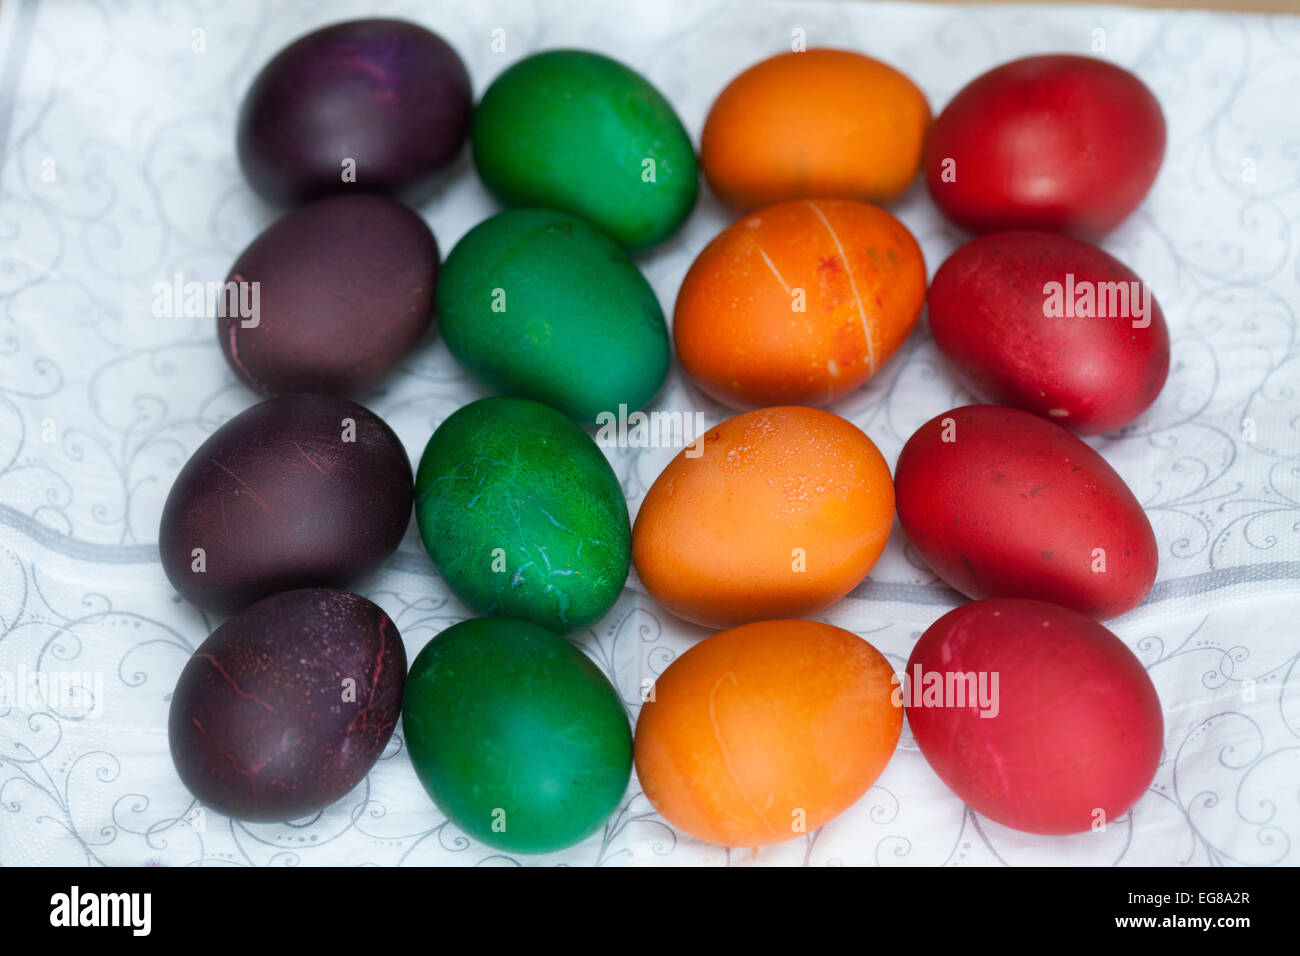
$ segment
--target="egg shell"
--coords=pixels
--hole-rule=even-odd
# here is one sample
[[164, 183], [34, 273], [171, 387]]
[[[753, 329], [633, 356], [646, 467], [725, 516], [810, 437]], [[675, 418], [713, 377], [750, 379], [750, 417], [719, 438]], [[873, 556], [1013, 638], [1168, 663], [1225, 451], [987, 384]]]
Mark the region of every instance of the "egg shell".
[[1156, 399], [1167, 377], [1170, 359], [1169, 333], [1160, 306], [1136, 274], [1101, 249], [1071, 237], [1044, 232], [1023, 231], [980, 236], [957, 249], [938, 269], [929, 292], [929, 325], [936, 344], [966, 385], [982, 399], [1036, 413], [1083, 435], [1115, 430], [1133, 421]]
[[1101, 455], [1065, 429], [1025, 411], [992, 405], [970, 405], [947, 411], [921, 426], [904, 445], [895, 472], [899, 520], [914, 548], [934, 572], [948, 584], [972, 598], [1019, 597], [1054, 602], [1103, 620], [1134, 609], [1150, 590], [1157, 572], [1158, 546], [1148, 518], [1132, 492]]
[[810, 614], [838, 601], [865, 578], [884, 548], [892, 526], [894, 493], [887, 464], [870, 438], [851, 423], [826, 411], [794, 406], [754, 410], [721, 423], [675, 457], [650, 487], [640, 508], [633, 533], [633, 555], [641, 583], [668, 611], [695, 623], [719, 629], [757, 620]]
[[[1158, 695], [1144, 666], [1117, 636], [1085, 615], [1042, 601], [1004, 598], [972, 602], [947, 613], [925, 631], [907, 661], [907, 722], [923, 755], [946, 785], [975, 811], [1008, 827], [1036, 834], [1086, 833], [1098, 823], [1110, 824], [1131, 809], [1152, 783], [1163, 753], [1163, 720]], [[969, 692], [972, 676], [976, 687], [983, 679], [987, 694], [972, 707]]]
[[417, 656], [408, 679], [403, 710], [403, 732], [417, 776], [438, 807], [454, 824], [477, 841], [513, 853], [543, 853], [570, 847], [597, 831], [621, 802], [630, 777], [633, 743], [626, 711], [614, 687], [590, 659], [563, 638], [537, 625], [503, 617], [466, 620], [439, 633]]
[[784, 404], [825, 405], [858, 389], [891, 358], [915, 325], [925, 300], [926, 274], [921, 250], [907, 229], [885, 210], [860, 202], [822, 200], [785, 203], [763, 209], [732, 224], [707, 245], [689, 269], [677, 297], [673, 333], [681, 366], [707, 395], [734, 408], [750, 408]]
[[641, 248], [662, 241], [679, 227], [694, 206], [698, 190], [698, 167], [691, 140], [668, 101], [641, 75], [607, 56], [580, 50], [552, 50], [528, 56], [503, 71], [486, 90], [475, 112], [471, 134], [474, 162], [485, 185], [507, 206], [543, 207], [570, 213], [592, 222], [627, 248]]
[[621, 404], [635, 411], [648, 402], [662, 385], [671, 360], [666, 324], [655, 294], [630, 258], [614, 240], [586, 222], [568, 214], [543, 210], [507, 210], [474, 227], [451, 251], [438, 290], [438, 313], [442, 333], [452, 354], [465, 367], [497, 391], [545, 402], [578, 422], [593, 423], [603, 411], [617, 415]]
[[875, 782], [893, 754], [901, 732], [903, 709], [894, 702], [893, 668], [874, 647], [851, 632], [823, 623], [795, 620], [756, 622], [712, 635], [674, 660], [654, 684], [652, 697], [642, 706], [635, 735], [635, 767], [646, 796], [668, 823], [705, 842], [727, 846], [762, 846], [807, 835], [831, 821], [858, 800]]
[[858, 199], [889, 203], [905, 190], [919, 169], [930, 110], [923, 93], [903, 73], [876, 59], [846, 50], [812, 49], [778, 55], [751, 66], [728, 84], [711, 107], [701, 135], [701, 165], [712, 190], [725, 203], [743, 211], [802, 198]]
[[287, 206], [338, 193], [379, 192], [418, 202], [436, 186], [437, 175], [459, 154], [468, 133], [473, 108], [469, 74], [456, 52], [439, 36], [415, 24], [399, 20], [365, 19], [331, 25], [302, 37], [280, 51], [257, 74], [243, 100], [238, 117], [237, 148], [240, 165], [252, 188], [267, 201]]
[[[439, 256], [434, 236], [422, 219], [408, 208], [383, 196], [359, 194], [322, 199], [287, 214], [258, 236], [234, 263], [227, 283], [257, 284], [256, 316], [226, 306], [217, 319], [218, 341], [231, 368], [245, 383], [264, 396], [302, 392], [339, 393], [375, 384], [415, 348], [431, 323]], [[246, 297], [240, 304], [252, 303], [250, 285]]]
[[400, 716], [407, 661], [400, 634], [384, 611], [366, 599], [344, 591], [316, 588], [282, 592], [258, 602], [226, 621], [202, 643], [183, 669], [172, 698], [168, 722], [170, 749], [180, 779], [204, 806], [241, 820], [279, 822], [302, 818], [326, 808], [360, 783], [383, 752]]
[[630, 560], [630, 520], [619, 482], [600, 449], [588, 435], [556, 410], [528, 399], [493, 397], [470, 403], [449, 416], [432, 435], [420, 462], [416, 482], [416, 514], [423, 542], [445, 582], [463, 602], [481, 614], [518, 618], [564, 633], [591, 626], [613, 606], [626, 582]]
[[1093, 241], [1115, 228], [1136, 209], [1155, 181], [1166, 148], [1166, 126], [1159, 102], [1137, 76], [1105, 60], [1073, 55], [1044, 55], [1015, 60], [982, 74], [957, 93], [930, 127], [923, 165], [929, 192], [944, 215], [964, 230], [982, 232], [1027, 229], [1067, 233]]
[[367, 409], [343, 398], [305, 394], [275, 398], [247, 409], [223, 425], [200, 446], [179, 473], [165, 503], [159, 531], [159, 550], [164, 571], [179, 593], [203, 610], [229, 614], [278, 591], [315, 586], [340, 587], [375, 569], [396, 549], [409, 523], [412, 505], [411, 467], [403, 447], [388, 425]]

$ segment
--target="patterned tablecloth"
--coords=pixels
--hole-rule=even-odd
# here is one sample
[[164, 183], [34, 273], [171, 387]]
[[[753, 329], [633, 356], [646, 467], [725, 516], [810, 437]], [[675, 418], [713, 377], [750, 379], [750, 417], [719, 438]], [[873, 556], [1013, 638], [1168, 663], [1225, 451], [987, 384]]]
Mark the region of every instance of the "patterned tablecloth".
[[[1296, 304], [1300, 299], [1300, 19], [1067, 7], [1041, 8], [643, 0], [613, 6], [601, 0], [267, 4], [257, 0], [151, 3], [5, 1], [0, 12], [0, 678], [15, 692], [0, 703], [0, 864], [230, 865], [562, 863], [593, 864], [1300, 864], [1300, 346]], [[186, 657], [217, 623], [179, 600], [162, 574], [155, 546], [161, 504], [180, 465], [215, 427], [254, 401], [222, 361], [210, 319], [154, 317], [151, 292], [158, 281], [222, 279], [237, 252], [274, 217], [243, 183], [234, 156], [235, 111], [255, 70], [291, 38], [327, 22], [378, 13], [405, 16], [439, 31], [463, 54], [479, 93], [510, 61], [556, 45], [598, 48], [645, 72], [672, 101], [696, 140], [711, 99], [744, 66], [787, 47], [796, 28], [810, 43], [863, 50], [905, 70], [938, 108], [969, 79], [1000, 62], [1039, 51], [1097, 53], [1139, 73], [1162, 101], [1170, 127], [1167, 160], [1148, 201], [1104, 245], [1151, 283], [1172, 327], [1175, 362], [1162, 398], [1134, 427], [1094, 441], [1144, 502], [1160, 540], [1161, 575], [1147, 603], [1110, 625], [1148, 667], [1166, 710], [1165, 754], [1153, 785], [1133, 811], [1101, 832], [1055, 839], [1021, 835], [973, 814], [938, 782], [907, 732], [879, 783], [845, 815], [808, 837], [753, 853], [706, 846], [666, 826], [632, 782], [624, 804], [599, 835], [563, 854], [513, 860], [466, 838], [437, 811], [418, 785], [398, 733], [365, 783], [321, 815], [287, 825], [247, 825], [196, 809], [171, 767], [165, 731], [170, 692]], [[958, 598], [938, 583], [897, 533], [869, 581], [822, 617], [865, 636], [901, 668], [918, 634]], [[868, 387], [833, 408], [865, 429], [891, 461], [920, 422], [969, 398], [946, 370], [923, 326]], [[705, 634], [660, 610], [634, 579], [602, 623], [574, 639], [610, 674], [635, 720], [641, 683]], [[434, 336], [381, 388], [359, 397], [394, 426], [414, 461], [441, 419], [481, 392], [469, 383]], [[357, 587], [394, 617], [411, 657], [437, 632], [468, 614], [436, 576], [413, 528], [387, 569]], [[669, 311], [690, 260], [729, 218], [706, 194], [684, 230], [639, 261]], [[446, 190], [422, 210], [445, 250], [495, 208], [464, 158]], [[919, 238], [932, 271], [960, 240], [917, 185], [894, 209]], [[673, 450], [608, 448], [633, 513]], [[710, 425], [727, 416], [673, 372], [654, 408], [703, 411]], [[86, 690], [48, 706], [23, 699], [20, 689], [43, 675]], [[492, 52], [497, 27], [507, 50]]]

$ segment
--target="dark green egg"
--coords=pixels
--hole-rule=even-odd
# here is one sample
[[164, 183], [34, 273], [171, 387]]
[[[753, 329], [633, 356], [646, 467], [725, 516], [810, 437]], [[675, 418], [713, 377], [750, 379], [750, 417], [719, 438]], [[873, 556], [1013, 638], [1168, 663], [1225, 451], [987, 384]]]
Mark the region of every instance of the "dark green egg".
[[691, 211], [698, 193], [698, 164], [689, 136], [669, 103], [644, 77], [613, 59], [583, 50], [554, 50], [529, 56], [505, 70], [486, 90], [473, 118], [471, 135], [475, 165], [484, 183], [505, 205], [550, 208], [573, 213], [599, 226], [627, 248], [639, 248], [659, 242], [676, 230]]
[[403, 731], [411, 759], [421, 783], [444, 814], [468, 835], [493, 847], [517, 853], [544, 853], [569, 847], [594, 833], [620, 804], [628, 783], [632, 764], [632, 739], [627, 714], [613, 686], [591, 660], [565, 639], [529, 622], [500, 618], [467, 619], [439, 633], [418, 655], [407, 678], [403, 708]]
[[453, 413], [435, 430], [420, 461], [416, 482], [416, 516], [423, 542], [444, 580], [460, 599], [480, 614], [518, 618], [564, 633], [592, 625], [612, 607], [626, 582], [630, 560], [630, 521], [618, 479], [595, 442], [570, 420], [552, 408], [527, 399], [496, 397], [472, 402]]
[[499, 392], [543, 401], [580, 423], [594, 423], [601, 412], [619, 413], [620, 404], [634, 411], [650, 401], [663, 383], [670, 361], [668, 335], [660, 304], [640, 271], [614, 240], [581, 219], [561, 212], [524, 209], [505, 211], [476, 226], [455, 246], [442, 270], [437, 289], [437, 311], [441, 331], [453, 355], [468, 370]]

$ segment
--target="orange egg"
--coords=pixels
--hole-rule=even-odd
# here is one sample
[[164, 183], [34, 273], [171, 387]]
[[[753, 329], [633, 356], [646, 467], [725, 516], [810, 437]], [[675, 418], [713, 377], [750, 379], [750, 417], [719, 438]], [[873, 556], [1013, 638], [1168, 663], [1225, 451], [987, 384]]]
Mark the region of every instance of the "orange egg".
[[907, 228], [887, 212], [868, 204], [850, 201], [806, 200], [767, 207], [731, 225], [704, 248], [687, 273], [677, 298], [673, 332], [682, 366], [705, 393], [726, 404], [742, 408], [781, 404], [825, 405], [861, 386], [896, 352], [917, 322], [926, 294], [926, 272], [921, 250]]
[[655, 682], [652, 698], [643, 705], [636, 728], [634, 747], [636, 772], [647, 798], [669, 823], [705, 842], [728, 846], [760, 846], [794, 838], [823, 826], [858, 800], [881, 774], [899, 741], [903, 712], [894, 702], [893, 668], [877, 649], [851, 632], [821, 622], [778, 620], [750, 624], [713, 635], [685, 652]]
[[701, 164], [711, 188], [725, 204], [744, 210], [798, 198], [839, 198], [889, 202], [903, 192], [918, 172], [931, 113], [923, 93], [908, 77], [888, 65], [864, 55], [841, 50], [817, 49], [782, 54], [754, 65], [734, 79], [716, 99], [705, 122], [701, 144]]
[[872, 440], [849, 421], [828, 412], [804, 407], [775, 407], [748, 412], [719, 424], [673, 459], [652, 485], [642, 504], [633, 529], [633, 558], [641, 583], [667, 610], [694, 623], [720, 628], [769, 618], [805, 616], [838, 601], [866, 577], [885, 546], [893, 522], [894, 490], [888, 466]]

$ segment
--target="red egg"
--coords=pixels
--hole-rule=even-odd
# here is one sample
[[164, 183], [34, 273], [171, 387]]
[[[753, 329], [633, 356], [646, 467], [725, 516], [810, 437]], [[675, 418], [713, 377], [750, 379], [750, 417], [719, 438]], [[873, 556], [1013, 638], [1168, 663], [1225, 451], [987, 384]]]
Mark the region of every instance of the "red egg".
[[945, 412], [920, 427], [904, 445], [894, 473], [899, 520], [915, 549], [938, 576], [970, 598], [1019, 597], [1051, 601], [1103, 620], [1137, 607], [1154, 582], [1158, 561], [1157, 541], [1141, 504], [1101, 455], [1065, 429], [1027, 412], [999, 406], [971, 405]]
[[929, 324], [936, 344], [966, 385], [982, 399], [1031, 411], [1084, 435], [1108, 432], [1132, 422], [1156, 399], [1166, 379], [1170, 360], [1169, 336], [1163, 314], [1146, 284], [1122, 263], [1094, 245], [1066, 236], [1034, 230], [982, 235], [959, 248], [938, 268], [929, 291]]
[[1037, 834], [1069, 834], [1107, 826], [1134, 806], [1152, 782], [1162, 755], [1163, 721], [1158, 695], [1143, 665], [1119, 638], [1087, 616], [1049, 603], [1022, 599], [991, 599], [966, 604], [944, 615], [923, 634], [909, 658], [903, 690], [908, 724], [923, 755], [944, 783], [975, 811], [1011, 828]]
[[1135, 210], [1154, 182], [1165, 151], [1166, 129], [1161, 107], [1151, 92], [1134, 74], [1100, 59], [1069, 55], [1045, 55], [1009, 62], [976, 78], [953, 98], [930, 129], [923, 165], [930, 194], [943, 213], [956, 224], [972, 232], [1019, 229], [1038, 229], [1097, 239], [1114, 228]]

